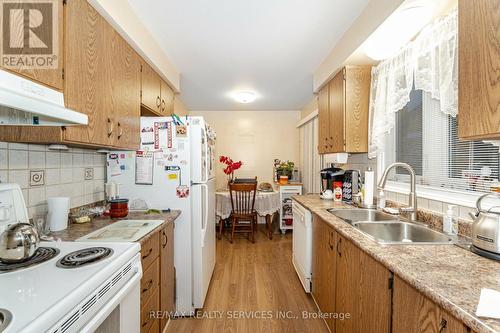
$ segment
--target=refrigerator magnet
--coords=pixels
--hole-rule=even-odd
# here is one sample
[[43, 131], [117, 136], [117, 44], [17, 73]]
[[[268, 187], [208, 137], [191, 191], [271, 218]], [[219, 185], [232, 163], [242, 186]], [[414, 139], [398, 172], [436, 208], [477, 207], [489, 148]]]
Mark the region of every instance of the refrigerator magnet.
[[186, 137], [187, 135], [187, 127], [184, 125], [177, 125], [176, 128], [176, 133], [177, 137]]
[[189, 187], [185, 185], [181, 185], [176, 188], [176, 193], [177, 197], [181, 198], [185, 198], [189, 197]]
[[178, 179], [178, 175], [175, 173], [170, 173], [172, 174], [168, 174], [168, 179], [171, 180], [176, 180]]

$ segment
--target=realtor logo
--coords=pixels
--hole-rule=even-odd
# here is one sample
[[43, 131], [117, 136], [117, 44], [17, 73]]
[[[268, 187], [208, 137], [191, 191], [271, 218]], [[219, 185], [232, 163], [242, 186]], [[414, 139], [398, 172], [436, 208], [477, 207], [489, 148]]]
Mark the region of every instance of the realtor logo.
[[0, 0], [1, 6], [1, 63], [2, 67], [10, 68], [35, 69], [54, 69], [58, 67], [57, 53], [58, 49], [58, 0]]

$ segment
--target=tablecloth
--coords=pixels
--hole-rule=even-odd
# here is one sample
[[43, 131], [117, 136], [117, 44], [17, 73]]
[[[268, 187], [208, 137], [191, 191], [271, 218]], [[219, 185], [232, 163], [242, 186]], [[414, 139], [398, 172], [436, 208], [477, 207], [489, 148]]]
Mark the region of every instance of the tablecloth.
[[[271, 215], [276, 212], [280, 209], [280, 196], [278, 191], [270, 192], [265, 192], [257, 191], [255, 199], [255, 209], [259, 216]], [[223, 219], [229, 218], [232, 209], [231, 205], [230, 194], [226, 189], [222, 191], [216, 191], [216, 215]]]

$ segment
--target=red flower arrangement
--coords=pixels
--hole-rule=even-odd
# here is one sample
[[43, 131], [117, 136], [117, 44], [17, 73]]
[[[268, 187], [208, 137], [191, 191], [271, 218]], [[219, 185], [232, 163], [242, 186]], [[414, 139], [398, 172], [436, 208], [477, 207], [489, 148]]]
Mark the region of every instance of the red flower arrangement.
[[223, 171], [227, 176], [228, 174], [228, 180], [232, 180], [234, 175], [234, 171], [238, 169], [243, 165], [242, 161], [235, 162], [230, 158], [226, 156], [220, 156], [219, 161], [220, 162], [226, 165], [226, 166]]

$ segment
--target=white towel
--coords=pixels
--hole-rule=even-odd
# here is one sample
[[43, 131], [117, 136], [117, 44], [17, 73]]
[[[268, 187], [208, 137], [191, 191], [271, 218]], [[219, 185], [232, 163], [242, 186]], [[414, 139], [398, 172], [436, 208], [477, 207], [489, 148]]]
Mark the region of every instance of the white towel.
[[483, 288], [481, 291], [479, 302], [477, 307], [476, 314], [479, 317], [487, 317], [491, 318], [500, 319], [500, 292], [490, 289]]

